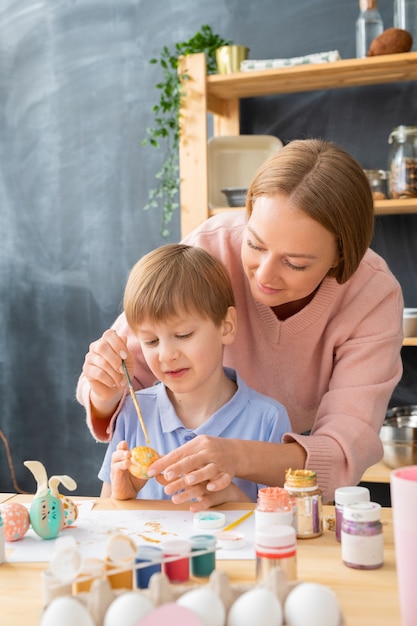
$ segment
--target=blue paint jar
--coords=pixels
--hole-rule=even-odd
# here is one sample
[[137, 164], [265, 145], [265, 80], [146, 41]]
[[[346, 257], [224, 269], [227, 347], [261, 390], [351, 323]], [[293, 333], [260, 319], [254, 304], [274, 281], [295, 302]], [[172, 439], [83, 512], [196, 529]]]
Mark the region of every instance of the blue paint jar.
[[149, 563], [149, 566], [138, 568], [135, 571], [136, 588], [144, 589], [148, 588], [150, 579], [153, 574], [161, 572], [162, 552], [160, 548], [149, 546], [140, 546], [136, 554], [135, 563], [138, 564]]

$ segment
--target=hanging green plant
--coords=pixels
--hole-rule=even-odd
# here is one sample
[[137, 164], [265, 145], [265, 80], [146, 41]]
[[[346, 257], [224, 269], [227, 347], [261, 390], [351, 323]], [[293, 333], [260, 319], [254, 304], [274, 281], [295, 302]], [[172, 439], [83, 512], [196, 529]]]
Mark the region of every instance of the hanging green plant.
[[187, 41], [174, 44], [175, 48], [173, 52], [165, 45], [159, 57], [150, 60], [150, 64], [159, 64], [163, 74], [163, 80], [155, 85], [160, 91], [160, 100], [153, 108], [154, 118], [154, 126], [147, 129], [147, 137], [140, 143], [157, 148], [164, 147], [165, 152], [162, 166], [155, 176], [158, 182], [156, 186], [149, 191], [148, 200], [144, 210], [162, 208], [161, 231], [164, 238], [168, 237], [170, 233], [168, 226], [172, 219], [174, 212], [179, 206], [179, 149], [180, 127], [179, 118], [181, 99], [183, 95], [181, 84], [189, 78], [186, 74], [178, 75], [178, 63], [179, 57], [195, 53], [205, 53], [207, 61], [207, 73], [211, 74], [217, 71], [215, 52], [220, 46], [230, 45], [231, 41], [225, 39], [214, 33], [209, 25], [203, 25], [197, 33]]

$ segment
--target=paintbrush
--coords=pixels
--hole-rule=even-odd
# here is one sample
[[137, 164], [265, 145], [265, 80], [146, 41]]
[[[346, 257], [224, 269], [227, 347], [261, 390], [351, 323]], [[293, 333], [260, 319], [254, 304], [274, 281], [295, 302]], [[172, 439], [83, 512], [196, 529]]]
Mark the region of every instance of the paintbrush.
[[146, 427], [144, 423], [143, 418], [136, 396], [130, 377], [125, 361], [122, 358], [122, 363], [128, 384], [131, 397], [132, 397], [133, 402], [136, 409], [139, 420], [147, 445], [150, 446], [150, 442]]

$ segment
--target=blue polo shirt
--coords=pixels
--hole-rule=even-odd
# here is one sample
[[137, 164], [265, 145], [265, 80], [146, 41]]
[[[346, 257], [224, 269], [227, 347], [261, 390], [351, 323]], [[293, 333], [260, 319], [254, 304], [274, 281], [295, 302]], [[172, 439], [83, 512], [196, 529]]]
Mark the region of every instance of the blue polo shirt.
[[[290, 421], [285, 407], [274, 399], [261, 394], [246, 385], [234, 369], [224, 368], [227, 376], [237, 383], [237, 390], [233, 397], [210, 417], [206, 422], [194, 430], [184, 427], [167, 395], [165, 386], [159, 383], [149, 388], [136, 392], [137, 397], [152, 447], [163, 455], [201, 434], [217, 437], [262, 441], [280, 443], [284, 433], [291, 431]], [[146, 444], [144, 437], [132, 399], [128, 395], [118, 416], [114, 433], [98, 475], [101, 481], [110, 483], [110, 475], [111, 457], [119, 442], [123, 440], [127, 441], [129, 449]], [[150, 479], [137, 494], [137, 499], [171, 499], [164, 493], [163, 486], [154, 479]], [[235, 477], [234, 483], [242, 489], [252, 501], [256, 501], [258, 488], [265, 486]]]

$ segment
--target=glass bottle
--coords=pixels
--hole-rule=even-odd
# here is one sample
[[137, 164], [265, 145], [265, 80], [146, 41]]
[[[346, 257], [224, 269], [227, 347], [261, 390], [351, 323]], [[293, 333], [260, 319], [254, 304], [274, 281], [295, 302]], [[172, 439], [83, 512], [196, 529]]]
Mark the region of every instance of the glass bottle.
[[384, 558], [383, 537], [382, 525], [380, 518], [381, 507], [378, 503], [372, 502], [360, 502], [344, 507], [341, 535], [342, 559], [344, 564], [355, 569], [363, 569], [367, 570], [379, 568], [383, 565]]
[[287, 469], [285, 476], [285, 482], [284, 486], [287, 490], [290, 496], [294, 497], [296, 502], [296, 529], [298, 538], [310, 538], [320, 536], [323, 531], [322, 492], [317, 485], [316, 472], [308, 470], [297, 470]]
[[417, 0], [394, 0], [394, 13], [393, 20], [395, 28], [399, 28], [407, 31], [413, 36], [413, 43], [411, 51], [417, 51]]
[[412, 126], [400, 125], [392, 130], [389, 136], [388, 142], [391, 146], [389, 157], [389, 167], [390, 171], [389, 184], [389, 193], [390, 197], [396, 199], [417, 197], [417, 126]]
[[297, 580], [296, 550], [296, 531], [292, 526], [275, 524], [270, 526], [266, 526], [256, 529], [255, 534], [256, 570], [256, 580], [258, 584], [267, 579], [271, 571], [276, 568], [282, 569], [288, 581]]
[[384, 28], [382, 19], [377, 6], [377, 0], [359, 0], [360, 12], [356, 22], [356, 58], [366, 58], [371, 42], [383, 32]]

